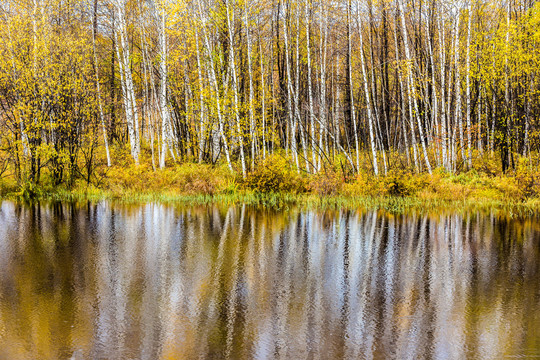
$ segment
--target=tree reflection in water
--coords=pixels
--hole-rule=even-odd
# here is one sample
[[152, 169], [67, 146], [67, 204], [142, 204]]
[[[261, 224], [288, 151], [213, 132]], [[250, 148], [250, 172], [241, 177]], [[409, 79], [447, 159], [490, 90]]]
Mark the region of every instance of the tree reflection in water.
[[540, 223], [537, 219], [515, 220], [480, 214], [458, 215], [413, 215], [394, 216], [380, 212], [290, 210], [278, 212], [243, 206], [176, 207], [157, 204], [138, 206], [115, 205], [103, 202], [96, 205], [48, 204], [25, 206], [3, 201], [0, 208], [0, 359], [107, 358], [111, 359], [206, 358], [258, 359], [413, 358], [498, 358], [506, 356], [540, 356]]

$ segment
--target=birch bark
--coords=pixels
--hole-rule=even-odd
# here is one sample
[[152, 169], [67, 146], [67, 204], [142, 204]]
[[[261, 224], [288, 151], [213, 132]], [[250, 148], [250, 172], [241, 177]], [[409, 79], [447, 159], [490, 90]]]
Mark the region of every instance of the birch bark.
[[355, 115], [354, 96], [353, 91], [352, 68], [352, 52], [351, 35], [352, 37], [351, 20], [352, 15], [351, 12], [351, 0], [349, 0], [347, 10], [347, 25], [348, 47], [348, 73], [349, 83], [350, 103], [351, 119], [353, 123], [353, 127], [355, 143], [356, 159], [356, 169], [359, 174], [360, 169], [359, 156], [359, 148], [358, 135], [357, 124]]
[[253, 75], [251, 53], [252, 55], [252, 46], [249, 21], [249, 0], [245, 0], [244, 9], [244, 27], [246, 32], [247, 52], [248, 71], [249, 83], [249, 96], [248, 100], [249, 104], [249, 122], [250, 126], [251, 148], [251, 170], [254, 170], [255, 166], [256, 148], [256, 138], [257, 140], [256, 128], [254, 112], [254, 106], [253, 102], [254, 96]]
[[226, 158], [228, 166], [231, 171], [234, 171], [230, 158], [228, 143], [227, 139], [224, 132], [223, 115], [222, 116], [221, 105], [219, 86], [217, 80], [214, 62], [212, 56], [212, 48], [211, 48], [206, 28], [206, 18], [202, 11], [201, 1], [197, 0], [201, 22], [206, 53], [207, 53], [208, 61], [210, 63], [210, 67], [208, 70], [210, 76], [209, 76], [214, 87], [214, 94], [217, 116], [218, 114], [218, 129], [217, 131], [222, 140]]
[[116, 35], [120, 38], [116, 42], [116, 48], [121, 77], [122, 89], [124, 106], [125, 110], [132, 157], [137, 165], [139, 164], [140, 145], [139, 126], [138, 113], [134, 90], [134, 85], [131, 70], [131, 59], [129, 47], [127, 43], [126, 16], [126, 0], [116, 0], [115, 4], [118, 18], [118, 24], [119, 28]]
[[[423, 127], [420, 120], [417, 101], [414, 97], [412, 93], [413, 89], [413, 78], [411, 73], [411, 69], [407, 68], [407, 84], [408, 89], [409, 101], [409, 106], [411, 106], [411, 97], [413, 97], [412, 102], [414, 104], [414, 108], [415, 116], [417, 120], [418, 128], [425, 162], [429, 173], [430, 173], [431, 175], [432, 171], [428, 155], [423, 131]], [[408, 38], [405, 17], [404, 8], [402, 0], [397, 0], [399, 5], [401, 20], [402, 31], [405, 54], [407, 62], [407, 67], [411, 64], [411, 57], [408, 42]], [[415, 129], [412, 129], [413, 134]]]
[[229, 50], [230, 66], [232, 73], [233, 94], [234, 102], [234, 109], [236, 121], [236, 125], [238, 134], [240, 151], [240, 157], [242, 170], [242, 174], [243, 178], [246, 178], [246, 170], [244, 148], [244, 144], [243, 129], [242, 129], [239, 115], [238, 96], [237, 76], [235, 56], [233, 33], [231, 17], [232, 16], [230, 6], [230, 1], [226, 0], [226, 12], [228, 29], [229, 45]]
[[285, 48], [285, 56], [287, 84], [287, 110], [289, 126], [289, 134], [291, 147], [292, 157], [296, 164], [297, 168], [299, 168], [298, 154], [297, 153], [296, 138], [294, 122], [295, 122], [292, 108], [292, 104], [293, 88], [291, 78], [291, 73], [289, 56], [290, 52], [289, 49], [288, 32], [287, 19], [283, 23], [284, 30], [283, 32], [284, 36]]
[[312, 158], [313, 172], [317, 172], [317, 161], [315, 139], [315, 127], [313, 103], [312, 78], [311, 56], [310, 35], [310, 0], [305, 0], [305, 12], [306, 34], [306, 41], [307, 63], [308, 76], [307, 80], [308, 86], [308, 95], [309, 115], [310, 137], [311, 142]]
[[100, 123], [102, 130], [107, 161], [107, 166], [110, 167], [111, 163], [107, 133], [105, 126], [103, 110], [102, 102], [101, 97], [101, 92], [99, 76], [97, 58], [96, 47], [97, 25], [97, 9], [98, 5], [97, 0], [94, 0], [93, 20], [92, 35], [92, 40], [93, 60], [95, 79], [96, 88], [98, 104], [99, 115], [100, 119]]
[[376, 148], [373, 124], [373, 117], [370, 98], [370, 94], [369, 90], [367, 73], [366, 69], [364, 53], [363, 45], [362, 22], [360, 16], [360, 11], [357, 15], [358, 27], [359, 39], [361, 67], [363, 76], [364, 91], [366, 99], [366, 106], [370, 139], [370, 142], [372, 154], [372, 159], [375, 176], [379, 175], [377, 156], [377, 152]]
[[471, 122], [471, 105], [470, 82], [470, 50], [471, 36], [472, 18], [472, 14], [470, 2], [472, 0], [469, 0], [468, 5], [468, 15], [467, 38], [466, 61], [466, 106], [467, 146], [467, 162], [469, 169], [472, 168], [472, 151]]
[[198, 141], [199, 148], [199, 152], [198, 159], [199, 163], [202, 163], [204, 154], [205, 146], [206, 133], [205, 124], [205, 115], [204, 96], [203, 92], [204, 90], [203, 85], [203, 81], [201, 67], [201, 60], [199, 44], [199, 40], [198, 31], [195, 29], [196, 45], [197, 73], [198, 75], [199, 97], [199, 143]]
[[164, 168], [167, 153], [169, 148], [172, 150], [171, 142], [172, 128], [171, 130], [170, 116], [167, 98], [167, 89], [168, 85], [167, 78], [167, 61], [168, 55], [166, 29], [166, 12], [163, 0], [162, 0], [160, 6], [161, 7], [159, 43], [160, 53], [160, 63], [159, 67], [160, 81], [160, 92], [159, 97], [162, 126], [161, 125], [162, 134], [161, 138], [162, 142], [161, 147], [159, 163], [160, 168]]

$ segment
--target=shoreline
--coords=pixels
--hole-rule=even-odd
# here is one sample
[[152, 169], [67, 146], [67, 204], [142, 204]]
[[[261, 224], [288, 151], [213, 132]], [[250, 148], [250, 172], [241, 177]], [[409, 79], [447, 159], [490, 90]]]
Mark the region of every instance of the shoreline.
[[119, 192], [93, 188], [89, 189], [58, 189], [51, 191], [40, 190], [32, 199], [25, 198], [19, 193], [10, 193], [0, 196], [0, 200], [6, 200], [30, 204], [42, 201], [79, 202], [93, 202], [108, 201], [128, 205], [140, 205], [151, 202], [157, 202], [170, 205], [180, 205], [193, 206], [217, 204], [222, 205], [237, 205], [242, 204], [276, 210], [284, 210], [295, 207], [312, 210], [381, 210], [395, 215], [410, 213], [458, 213], [485, 212], [512, 217], [529, 217], [540, 216], [540, 198], [531, 198], [524, 200], [518, 200], [510, 199], [506, 200], [481, 198], [469, 198], [454, 200], [434, 197], [426, 198], [415, 196], [375, 196], [319, 195], [311, 193], [267, 193], [248, 191], [239, 191], [234, 193], [218, 194], [189, 194], [168, 191], [158, 192], [123, 191]]
[[502, 214], [512, 217], [525, 217], [540, 216], [540, 172], [524, 166], [519, 168], [512, 174], [495, 174], [473, 171], [452, 174], [436, 168], [432, 174], [422, 173], [416, 174], [406, 170], [390, 172], [386, 175], [375, 177], [367, 172], [351, 175], [332, 169], [316, 174], [301, 174], [286, 159], [275, 156], [268, 159], [244, 178], [223, 166], [213, 166], [205, 164], [184, 163], [153, 171], [148, 164], [136, 166], [100, 168], [92, 182], [76, 180], [69, 186], [67, 182], [55, 186], [49, 173], [44, 173], [39, 184], [28, 182], [17, 182], [14, 177], [0, 179], [0, 198], [26, 202], [39, 201], [54, 201], [95, 202], [107, 200], [125, 204], [141, 204], [151, 202], [189, 205], [222, 204], [226, 205], [243, 204], [264, 208], [282, 210], [292, 207], [327, 210], [338, 209], [379, 209], [393, 214], [412, 213], [460, 213], [478, 211]]

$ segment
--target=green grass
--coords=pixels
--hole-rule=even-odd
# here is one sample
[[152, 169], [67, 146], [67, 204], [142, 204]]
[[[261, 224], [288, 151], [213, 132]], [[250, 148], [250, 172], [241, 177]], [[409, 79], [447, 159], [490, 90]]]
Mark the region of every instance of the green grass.
[[[204, 205], [212, 204], [229, 205], [241, 204], [277, 210], [284, 210], [294, 207], [301, 207], [306, 209], [329, 210], [382, 210], [394, 214], [418, 213], [423, 214], [438, 214], [479, 212], [511, 217], [540, 216], [540, 199], [516, 200], [482, 199], [469, 199], [451, 200], [435, 198], [422, 198], [414, 196], [376, 196], [362, 195], [358, 196], [328, 195], [324, 196], [308, 193], [301, 194], [289, 193], [264, 193], [240, 190], [234, 193], [220, 194], [183, 194], [171, 192], [135, 192], [131, 191], [117, 192], [93, 188], [87, 189], [78, 188], [71, 190], [61, 188], [49, 191], [42, 190], [37, 198], [25, 201], [40, 201], [95, 202], [106, 200], [117, 203], [128, 204], [142, 204], [150, 202], [160, 202], [165, 204]], [[2, 198], [18, 201], [24, 200], [19, 193], [7, 193]]]

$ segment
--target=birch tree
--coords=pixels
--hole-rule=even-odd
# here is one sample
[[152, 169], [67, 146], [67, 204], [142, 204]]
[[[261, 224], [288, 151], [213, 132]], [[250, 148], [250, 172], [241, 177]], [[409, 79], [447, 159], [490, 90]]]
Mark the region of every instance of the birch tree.
[[127, 4], [127, 0], [114, 0], [117, 16], [118, 23], [116, 47], [121, 83], [125, 113], [131, 149], [131, 154], [136, 164], [139, 164], [140, 146], [139, 124], [137, 103], [135, 93], [133, 78], [131, 68], [131, 61], [130, 50], [127, 41], [126, 8]]
[[102, 130], [107, 162], [107, 166], [110, 167], [111, 165], [111, 160], [107, 135], [107, 132], [105, 126], [104, 116], [102, 103], [101, 96], [101, 88], [99, 74], [98, 69], [96, 47], [97, 25], [97, 15], [98, 1], [94, 0], [93, 18], [92, 35], [93, 64], [94, 66], [96, 88], [96, 92], [98, 104], [100, 122]]
[[167, 45], [166, 22], [166, 8], [163, 0], [161, 0], [159, 6], [160, 33], [159, 34], [160, 62], [159, 68], [160, 82], [160, 91], [159, 98], [161, 117], [161, 127], [162, 131], [161, 138], [162, 143], [161, 146], [159, 164], [160, 168], [164, 168], [167, 153], [169, 149], [172, 151], [172, 131], [167, 96], [168, 80], [167, 68], [168, 52]]
[[[421, 144], [427, 169], [430, 174], [432, 173], [431, 167], [429, 159], [427, 152], [427, 147], [425, 141], [423, 129], [418, 112], [419, 112], [416, 97], [412, 94], [413, 90], [413, 78], [409, 67], [412, 63], [411, 58], [408, 42], [407, 28], [406, 26], [404, 6], [403, 5], [402, 0], [397, 0], [399, 8], [400, 13], [404, 48], [405, 54], [405, 58], [407, 62], [407, 85], [409, 100], [409, 108], [412, 109], [411, 103], [414, 104], [414, 111], [415, 117], [417, 121]], [[414, 129], [411, 125], [412, 130], [411, 130], [414, 134]]]
[[375, 142], [374, 129], [373, 122], [372, 109], [371, 105], [369, 88], [368, 84], [368, 80], [364, 55], [364, 50], [362, 30], [362, 23], [360, 15], [360, 10], [358, 10], [357, 18], [358, 20], [358, 29], [360, 44], [359, 42], [360, 50], [360, 59], [362, 72], [363, 76], [364, 92], [366, 104], [366, 109], [368, 121], [370, 141], [372, 155], [373, 169], [376, 176], [380, 175], [379, 174], [377, 156], [377, 152]]

